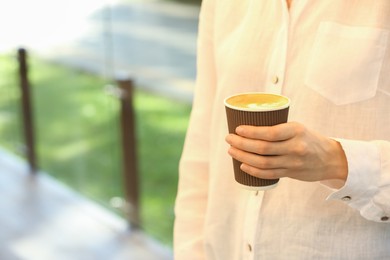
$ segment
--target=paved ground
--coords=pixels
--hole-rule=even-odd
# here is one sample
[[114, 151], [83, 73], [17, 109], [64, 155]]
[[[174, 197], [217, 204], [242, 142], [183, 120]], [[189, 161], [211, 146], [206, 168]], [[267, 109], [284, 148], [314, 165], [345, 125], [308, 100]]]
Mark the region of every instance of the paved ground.
[[156, 241], [140, 231], [128, 229], [125, 221], [94, 202], [87, 199], [52, 178], [43, 172], [39, 172], [36, 176], [30, 176], [26, 163], [0, 148], [0, 221], [1, 225], [0, 240], [0, 259], [5, 260], [173, 260], [173, 255], [171, 249], [161, 245]]
[[190, 102], [192, 98], [195, 76], [195, 69], [196, 41], [199, 7], [156, 0], [125, 0], [109, 1], [77, 0], [59, 1], [40, 0], [32, 1], [14, 0], [7, 4], [3, 4], [0, 13], [0, 39], [8, 39], [0, 44], [0, 50], [14, 46], [23, 45], [48, 58], [54, 60], [101, 74], [109, 78], [119, 74], [128, 74], [135, 79], [138, 85], [166, 95]]

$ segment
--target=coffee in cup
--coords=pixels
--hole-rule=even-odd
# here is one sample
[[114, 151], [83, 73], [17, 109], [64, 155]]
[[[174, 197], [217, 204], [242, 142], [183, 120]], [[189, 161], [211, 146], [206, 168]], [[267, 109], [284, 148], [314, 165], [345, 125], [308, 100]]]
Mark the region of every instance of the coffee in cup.
[[[241, 125], [266, 126], [271, 126], [287, 122], [290, 102], [290, 99], [284, 96], [275, 94], [255, 92], [253, 93], [242, 93], [231, 96], [224, 100], [227, 118], [229, 133], [235, 133], [236, 128]], [[263, 179], [255, 177], [246, 173], [240, 169], [241, 162], [240, 162], [233, 158], [233, 164], [235, 179], [238, 183], [251, 190], [264, 190], [272, 188], [276, 186], [279, 180], [280, 179]]]

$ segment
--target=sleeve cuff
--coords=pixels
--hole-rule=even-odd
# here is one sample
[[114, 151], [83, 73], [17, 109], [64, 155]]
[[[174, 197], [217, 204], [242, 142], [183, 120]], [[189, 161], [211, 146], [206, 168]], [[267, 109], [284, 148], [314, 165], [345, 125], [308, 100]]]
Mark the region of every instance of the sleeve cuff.
[[[373, 197], [378, 191], [378, 181], [380, 174], [380, 155], [378, 147], [373, 143], [360, 141], [350, 140], [336, 139], [341, 145], [345, 152], [348, 163], [348, 176], [344, 186], [339, 189], [333, 189], [334, 192], [328, 196], [327, 200], [339, 200], [343, 201], [352, 207], [357, 209], [360, 211], [369, 204]], [[324, 185], [328, 186], [325, 182]]]

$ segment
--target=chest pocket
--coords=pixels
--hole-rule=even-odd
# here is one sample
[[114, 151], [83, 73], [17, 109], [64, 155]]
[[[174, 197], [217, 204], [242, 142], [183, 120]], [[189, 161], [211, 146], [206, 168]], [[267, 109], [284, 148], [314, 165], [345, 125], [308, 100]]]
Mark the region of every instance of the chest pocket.
[[335, 104], [340, 105], [348, 104], [365, 100], [375, 96], [378, 86], [378, 82], [385, 54], [389, 32], [386, 30], [368, 27], [360, 27], [348, 26], [332, 22], [322, 22], [317, 32], [307, 70], [305, 80], [305, 84]]

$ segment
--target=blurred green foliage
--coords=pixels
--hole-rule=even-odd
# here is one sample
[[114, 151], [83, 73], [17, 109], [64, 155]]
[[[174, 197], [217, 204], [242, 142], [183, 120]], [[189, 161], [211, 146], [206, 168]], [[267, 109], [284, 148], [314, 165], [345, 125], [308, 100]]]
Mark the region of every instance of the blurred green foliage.
[[[106, 82], [102, 78], [64, 66], [50, 63], [33, 57], [30, 61], [30, 76], [32, 87], [39, 166], [43, 170], [86, 196], [115, 211], [109, 203], [112, 198], [123, 197], [123, 188], [121, 170], [121, 141], [118, 116], [119, 110], [119, 103], [117, 99], [107, 94], [105, 90]], [[177, 186], [178, 165], [190, 112], [190, 105], [165, 98], [136, 89], [134, 96], [137, 136], [141, 198], [141, 208], [142, 228], [164, 243], [172, 245], [173, 209]], [[18, 86], [16, 58], [9, 54], [2, 54], [0, 58], [0, 145], [22, 157], [22, 133], [19, 104], [20, 95]]]

